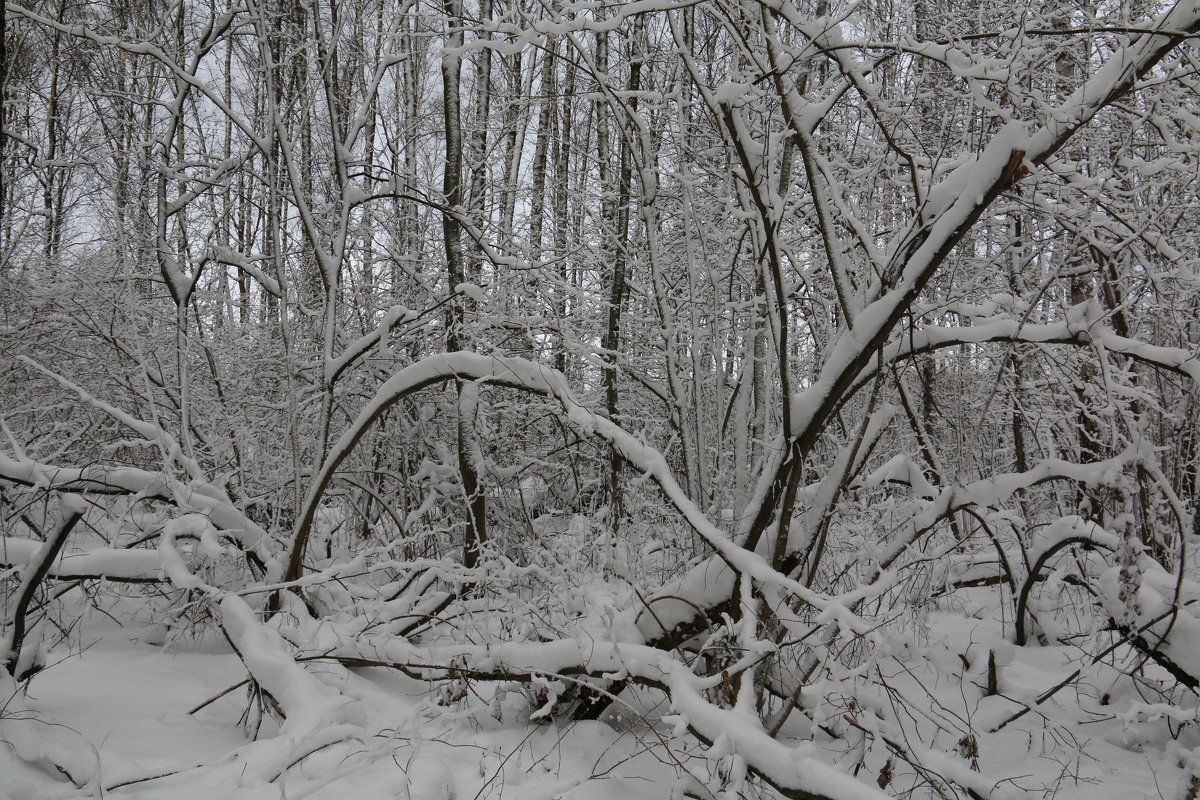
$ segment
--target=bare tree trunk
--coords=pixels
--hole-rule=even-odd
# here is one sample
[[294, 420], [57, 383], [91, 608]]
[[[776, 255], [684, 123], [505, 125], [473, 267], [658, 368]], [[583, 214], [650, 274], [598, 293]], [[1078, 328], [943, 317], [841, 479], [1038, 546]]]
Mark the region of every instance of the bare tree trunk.
[[567, 326], [570, 309], [569, 299], [571, 286], [570, 262], [567, 251], [567, 238], [571, 228], [568, 204], [574, 111], [573, 102], [576, 80], [576, 70], [573, 60], [568, 60], [564, 91], [559, 101], [558, 147], [555, 159], [554, 227], [553, 238], [554, 255], [558, 264], [557, 287], [555, 294], [555, 312], [558, 329], [555, 345], [554, 367], [565, 374], [568, 368]]
[[[442, 212], [442, 228], [450, 291], [466, 280], [461, 220], [463, 194], [461, 182], [463, 159], [460, 92], [461, 58], [456, 52], [443, 55], [441, 64], [446, 157], [443, 176], [443, 192], [447, 208]], [[467, 511], [467, 522], [463, 553], [463, 564], [470, 569], [477, 564], [482, 546], [487, 539], [485, 498], [480, 487], [475, 461], [474, 407], [475, 389], [468, 390], [462, 381], [456, 381], [459, 412], [457, 427], [457, 455], [460, 478]], [[463, 303], [451, 302], [448, 306], [446, 326], [447, 348], [451, 352], [472, 349], [473, 343], [466, 326]], [[444, 7], [450, 48], [461, 48], [463, 41], [463, 17], [461, 0], [445, 0]]]
[[536, 142], [532, 165], [532, 183], [530, 203], [529, 244], [529, 259], [533, 264], [540, 260], [546, 200], [546, 179], [552, 115], [555, 102], [555, 92], [554, 81], [556, 56], [552, 41], [542, 57], [539, 92], [542, 96], [538, 117]]

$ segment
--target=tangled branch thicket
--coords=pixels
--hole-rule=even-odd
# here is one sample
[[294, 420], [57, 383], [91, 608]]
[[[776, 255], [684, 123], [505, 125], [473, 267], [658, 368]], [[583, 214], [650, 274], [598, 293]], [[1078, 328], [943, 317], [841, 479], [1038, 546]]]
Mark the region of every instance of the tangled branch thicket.
[[[48, 648], [71, 640], [83, 608], [120, 594], [151, 610], [162, 641], [220, 633], [245, 664], [256, 705], [243, 718], [261, 737], [234, 759], [188, 769], [271, 783], [313, 753], [372, 735], [330, 676], [365, 666], [393, 668], [436, 689], [441, 704], [532, 726], [542, 719], [608, 719], [662, 697], [646, 718], [688, 797], [774, 792], [788, 798], [1003, 796], [1053, 790], [989, 767], [989, 747], [1037, 717], [1067, 737], [1046, 711], [1066, 698], [1091, 713], [1126, 698], [1121, 715], [1139, 743], [1172, 740], [1195, 798], [1200, 631], [1195, 577], [1200, 421], [1198, 3], [810, 3], [788, 0], [586, 3], [251, 0], [245, 4], [50, 0], [5, 4], [0, 209], [0, 488], [5, 698], [39, 671]], [[1067, 679], [1030, 690], [1016, 648], [1057, 647], [1072, 663]], [[149, 790], [140, 780], [110, 785], [88, 759], [55, 763], [76, 785], [132, 793]], [[951, 642], [930, 629], [975, 618], [983, 639]], [[13, 697], [0, 727], [28, 718]], [[282, 720], [274, 737], [258, 728], [273, 713]]]

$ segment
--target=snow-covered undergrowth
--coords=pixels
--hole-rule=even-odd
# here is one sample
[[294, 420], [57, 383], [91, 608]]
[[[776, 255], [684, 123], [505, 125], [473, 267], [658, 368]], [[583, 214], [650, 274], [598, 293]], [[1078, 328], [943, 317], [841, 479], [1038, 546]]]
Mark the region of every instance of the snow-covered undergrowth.
[[[1045, 572], [1016, 597], [1004, 583], [980, 580], [981, 563], [943, 554], [871, 602], [841, 613], [844, 626], [807, 615], [783, 616], [773, 640], [730, 617], [670, 652], [647, 644], [670, 623], [672, 610], [737, 587], [710, 559], [681, 571], [685, 536], [637, 549], [596, 539], [590, 519], [557, 515], [540, 519], [536, 530], [548, 546], [521, 566], [496, 552], [471, 575], [441, 561], [398, 561], [382, 547], [346, 560], [334, 552], [305, 580], [304, 601], [281, 593], [278, 612], [265, 615], [268, 591], [217, 587], [248, 575], [228, 549], [186, 516], [166, 522], [171, 536], [153, 550], [118, 547], [139, 529], [77, 537], [57, 564], [50, 612], [27, 638], [44, 667], [20, 685], [4, 674], [0, 735], [0, 796], [17, 800], [64, 797], [449, 798], [867, 797], [1081, 797], [1187, 796], [1195, 744], [1195, 696], [1170, 668], [1194, 675], [1200, 659], [1191, 652], [1193, 618], [1184, 611], [1162, 629], [1173, 591], [1185, 609], [1200, 593], [1143, 557], [1139, 617], [1116, 622], [1124, 610], [1080, 594], [1084, 580], [1095, 589], [1119, 578], [1102, 555], [1120, 543], [1094, 525], [1068, 518], [1044, 529], [1025, 557]], [[78, 568], [103, 556], [165, 583], [78, 582]], [[677, 576], [653, 598], [629, 578], [658, 572]], [[1024, 594], [1027, 645], [1015, 646], [1014, 607]], [[1129, 646], [1131, 631], [1167, 642]], [[478, 587], [466, 597], [461, 586], [469, 577]]]
[[1200, 585], [1193, 554], [1200, 540], [1200, 340], [1196, 182], [1200, 151], [1195, 61], [1200, 0], [1143, 4], [747, 2], [157, 2], [12, 3], [5, 3], [0, 227], [0, 794], [28, 798], [327, 798], [784, 797], [794, 799], [1199, 796]]

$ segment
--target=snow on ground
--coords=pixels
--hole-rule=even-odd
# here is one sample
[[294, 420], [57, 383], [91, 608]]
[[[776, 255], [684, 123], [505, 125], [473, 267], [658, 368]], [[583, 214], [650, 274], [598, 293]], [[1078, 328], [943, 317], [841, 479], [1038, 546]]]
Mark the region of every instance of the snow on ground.
[[[533, 724], [501, 723], [489, 716], [457, 713], [454, 706], [440, 707], [430, 686], [379, 667], [349, 672], [312, 665], [310, 671], [323, 679], [343, 683], [338, 688], [370, 711], [362, 728], [370, 737], [314, 754], [292, 767], [273, 785], [231, 783], [219, 787], [221, 800], [289, 797], [426, 800], [569, 797], [579, 800], [619, 797], [635, 800], [662, 797], [673, 776], [645, 746], [655, 735], [644, 724], [619, 731], [604, 722]], [[238, 656], [212, 642], [181, 642], [162, 647], [146, 643], [147, 627], [92, 619], [87, 645], [72, 652], [52, 653], [50, 666], [31, 680], [21, 703], [37, 715], [39, 729], [69, 731], [66, 741], [78, 751], [85, 742], [95, 748], [106, 797], [212, 798], [211, 776], [198, 769], [177, 776], [116, 787], [118, 783], [229, 760], [228, 754], [251, 743], [237, 721], [247, 705], [246, 689], [235, 690], [192, 716], [188, 711], [247, 677]], [[13, 800], [92, 796], [62, 780], [16, 759], [10, 746], [0, 746], [0, 799]], [[0, 740], [19, 733], [8, 718], [0, 728]], [[259, 733], [264, 740], [276, 735], [277, 727], [267, 722]]]
[[[986, 616], [983, 606], [975, 606], [972, 615], [936, 611], [927, 618], [929, 636], [924, 655], [942, 665], [941, 685], [927, 687], [944, 707], [940, 713], [960, 715], [978, 733], [980, 770], [1002, 781], [1001, 788], [1010, 787], [1015, 797], [1045, 797], [1060, 800], [1123, 800], [1130, 798], [1172, 798], [1184, 772], [1177, 765], [1181, 755], [1169, 738], [1146, 750], [1136, 745], [1137, 735], [1120, 717], [1132, 702], [1126, 682], [1114, 670], [1101, 666], [1065, 688], [1030, 713], [994, 733], [986, 733], [1021, 709], [1013, 700], [1032, 703], [1081, 667], [1080, 650], [1063, 646], [1014, 647], [1006, 643], [999, 620]], [[991, 647], [1002, 657], [1011, 649], [1012, 663], [998, 668], [998, 696], [984, 696], [987, 651]], [[958, 674], [966, 673], [967, 681], [953, 680], [952, 661], [958, 661]]]
[[[93, 613], [82, 625], [83, 645], [51, 651], [50, 666], [31, 681], [24, 696], [8, 702], [0, 733], [6, 744], [22, 734], [14, 719], [22, 706], [35, 714], [41, 735], [75, 751], [80, 760], [98, 762], [104, 797], [241, 800], [350, 797], [356, 800], [582, 800], [663, 798], [680, 795], [676, 759], [700, 750], [686, 735], [672, 739], [672, 726], [656, 720], [668, 711], [650, 691], [601, 722], [528, 723], [527, 699], [515, 689], [494, 701], [491, 687], [477, 683], [465, 699], [443, 705], [432, 687], [382, 667], [347, 670], [313, 661], [305, 668], [365, 710], [355, 737], [320, 748], [289, 766], [275, 780], [249, 779], [239, 761], [256, 747], [238, 722], [249, 701], [243, 686], [192, 715], [189, 710], [243, 680], [247, 675], [239, 659], [215, 636], [199, 642], [181, 637], [165, 646], [148, 643], [154, 629], [139, 621], [118, 622], [123, 606], [112, 607], [115, 619]], [[1136, 699], [1115, 685], [1116, 671], [1103, 669], [996, 734], [980, 734], [978, 761], [982, 774], [1001, 782], [999, 796], [1092, 800], [1174, 796], [1180, 781], [1179, 754], [1164, 722], [1137, 723], [1130, 710]], [[1009, 716], [1019, 707], [1003, 697], [982, 696], [987, 649], [1002, 641], [1000, 622], [972, 608], [932, 612], [912, 639], [909, 661], [879, 660], [889, 682], [911, 698], [925, 696], [928, 706], [912, 708], [912, 714], [957, 715], [980, 732]], [[997, 647], [1001, 664], [1000, 694], [1031, 701], [1079, 667], [1079, 651], [1064, 647], [1007, 648]], [[0, 746], [0, 799], [25, 800], [101, 796], [94, 786], [80, 791], [59, 777], [15, 758], [11, 746]], [[894, 794], [928, 797], [928, 787], [910, 777], [889, 787]], [[280, 728], [268, 720], [258, 733], [268, 743]], [[938, 742], [943, 752], [955, 752], [955, 741]], [[503, 722], [486, 712], [504, 706]], [[688, 762], [703, 775], [704, 759]], [[871, 757], [866, 764], [878, 770], [882, 758]]]

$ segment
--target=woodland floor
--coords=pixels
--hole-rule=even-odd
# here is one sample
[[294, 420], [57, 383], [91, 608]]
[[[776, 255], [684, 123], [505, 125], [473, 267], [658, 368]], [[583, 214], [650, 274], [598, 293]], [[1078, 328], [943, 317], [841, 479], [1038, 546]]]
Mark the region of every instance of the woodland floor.
[[[598, 722], [529, 721], [529, 698], [515, 690], [497, 702], [487, 684], [472, 685], [468, 696], [448, 702], [438, 688], [381, 668], [323, 670], [318, 661], [307, 668], [368, 709], [358, 736], [318, 751], [287, 768], [276, 781], [243, 780], [218, 767], [250, 744], [243, 716], [249, 704], [246, 688], [239, 688], [192, 714], [190, 710], [246, 678], [245, 669], [214, 630], [199, 638], [167, 635], [167, 645], [150, 643], [163, 635], [140, 604], [127, 597], [102, 602], [81, 619], [72, 645], [51, 649], [48, 667], [29, 682], [22, 698], [6, 698], [0, 729], [0, 796], [8, 800], [46, 800], [80, 796], [235, 800], [321, 798], [448, 800], [651, 798], [682, 797], [685, 786], [704, 797], [704, 788], [680, 780], [680, 760], [696, 772], [706, 761], [684, 757], [702, 752], [688, 734], [675, 735], [660, 696], [646, 690]], [[979, 770], [997, 783], [997, 795], [1062, 798], [1180, 797], [1179, 749], [1167, 722], [1129, 713], [1132, 692], [1110, 684], [1117, 672], [1102, 668], [1001, 731], [979, 737]], [[908, 662], [893, 661], [895, 682], [920, 682], [942, 707], [912, 708], [911, 714], [958, 715], [981, 732], [1020, 707], [1004, 696], [982, 697], [979, 669], [962, 664], [972, 642], [999, 641], [1002, 621], [990, 616], [987, 591], [977, 590], [977, 605], [932, 611], [912, 636]], [[1029, 701], [1070, 674], [1079, 664], [1079, 650], [1062, 646], [1015, 648], [1013, 663], [1000, 669], [999, 694]], [[52, 758], [59, 747], [99, 761], [101, 785], [78, 789], [36, 759], [14, 757], [13, 744], [26, 747], [21, 725], [37, 725], [40, 744]], [[928, 784], [910, 776], [898, 779], [888, 789], [901, 796], [932, 797]], [[278, 730], [268, 714], [256, 735], [269, 740]], [[870, 755], [865, 770], [880, 770], [883, 758]]]

